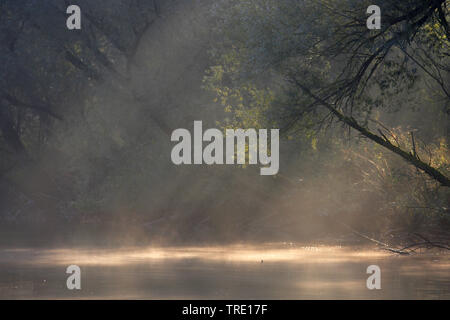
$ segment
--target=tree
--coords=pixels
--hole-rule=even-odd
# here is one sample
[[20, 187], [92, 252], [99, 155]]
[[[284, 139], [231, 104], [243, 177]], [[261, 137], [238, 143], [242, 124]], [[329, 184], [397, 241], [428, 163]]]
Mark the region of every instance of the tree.
[[[416, 0], [398, 2], [378, 1], [382, 14], [382, 30], [369, 30], [366, 25], [368, 1], [339, 1], [249, 0], [245, 1], [222, 1], [216, 8], [215, 14], [218, 18], [216, 30], [225, 40], [219, 41], [212, 53], [217, 62], [206, 78], [206, 87], [215, 91], [228, 110], [233, 110], [236, 120], [255, 118], [291, 130], [299, 125], [315, 125], [322, 127], [336, 120], [355, 130], [363, 136], [395, 153], [442, 185], [449, 188], [450, 180], [445, 173], [421, 160], [414, 149], [405, 151], [396, 143], [385, 126], [371, 118], [375, 110], [389, 107], [395, 98], [409, 93], [425, 81], [430, 82], [433, 89], [440, 89], [440, 95], [433, 98], [441, 104], [444, 111], [449, 112], [450, 100], [448, 84], [449, 68], [448, 8], [445, 0], [422, 1]], [[409, 105], [401, 104], [400, 108], [406, 109]], [[270, 98], [265, 100], [260, 97], [264, 94]]]
[[[53, 162], [61, 153], [52, 151], [57, 148], [54, 136], [61, 137], [60, 132], [78, 126], [84, 126], [89, 135], [90, 129], [85, 118], [86, 106], [98, 97], [99, 87], [106, 87], [123, 100], [131, 101], [130, 105], [143, 109], [155, 109], [159, 106], [151, 105], [135, 87], [131, 74], [136, 67], [136, 57], [143, 38], [162, 13], [175, 2], [169, 1], [162, 5], [157, 1], [144, 1], [138, 0], [126, 1], [116, 0], [106, 4], [89, 1], [79, 1], [83, 21], [81, 30], [67, 30], [66, 25], [67, 9], [71, 1], [3, 1], [0, 5], [0, 37], [1, 41], [0, 54], [3, 63], [0, 68], [0, 143], [9, 157], [2, 157], [1, 177], [3, 181], [17, 186], [43, 209], [56, 208], [58, 204], [74, 197], [69, 188], [61, 188], [56, 167], [50, 174], [44, 162]], [[149, 112], [148, 117], [157, 127], [168, 133], [167, 125], [157, 112]], [[92, 133], [88, 139], [93, 144], [101, 138]], [[38, 186], [32, 181], [39, 181]]]

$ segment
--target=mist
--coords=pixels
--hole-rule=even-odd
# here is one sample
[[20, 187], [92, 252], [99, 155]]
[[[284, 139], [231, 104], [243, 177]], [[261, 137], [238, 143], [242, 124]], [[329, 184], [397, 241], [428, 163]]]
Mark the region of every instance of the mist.
[[[420, 251], [443, 254], [432, 273], [438, 289], [448, 278], [445, 268], [450, 238], [449, 148], [448, 39], [443, 28], [429, 23], [438, 16], [402, 22], [416, 28], [417, 38], [395, 23], [381, 30], [394, 40], [371, 38], [377, 30], [366, 30], [366, 23], [342, 30], [345, 19], [313, 2], [286, 0], [209, 1], [205, 0], [129, 1], [76, 1], [81, 10], [81, 30], [68, 30], [65, 2], [49, 0], [42, 1], [2, 1], [0, 11], [9, 13], [0, 19], [0, 89], [0, 232], [1, 262], [26, 265], [27, 256], [37, 255], [32, 265], [44, 266], [43, 257], [52, 262], [44, 267], [46, 274], [73, 253], [83, 265], [118, 267], [120, 261], [136, 261], [131, 270], [139, 269], [147, 256], [160, 269], [169, 268], [179, 278], [184, 261], [218, 264], [225, 255], [227, 275], [244, 263], [246, 274], [254, 270], [245, 263], [271, 261], [293, 269], [301, 261], [305, 280], [320, 276], [310, 270], [307, 261], [324, 260], [337, 252], [336, 259], [317, 268], [325, 274], [341, 260], [352, 271], [376, 252], [378, 261], [387, 261], [389, 254], [410, 255]], [[193, 164], [196, 148], [203, 150], [209, 143], [201, 140], [197, 147], [194, 133], [200, 120], [204, 131], [217, 128], [223, 135], [223, 152], [234, 164]], [[267, 130], [267, 146], [257, 154], [253, 147], [226, 149], [226, 131], [255, 129], [261, 142], [261, 130]], [[173, 161], [174, 133], [183, 128], [193, 136], [189, 161]], [[196, 293], [199, 274], [193, 273], [186, 287], [176, 287], [153, 297], [207, 297], [207, 290]], [[257, 290], [209, 293], [215, 297], [249, 297], [260, 288], [257, 278], [248, 277]], [[149, 297], [145, 288], [124, 279], [130, 298]], [[386, 298], [409, 297], [406, 277]], [[395, 8], [387, 1], [379, 1], [383, 12], [391, 12], [386, 21], [409, 9]], [[98, 290], [91, 283], [92, 297], [116, 297], [113, 289]], [[347, 1], [356, 16], [362, 7], [361, 19], [366, 19], [365, 2]], [[289, 287], [286, 297], [297, 298], [287, 278], [281, 277], [277, 291]], [[306, 298], [321, 297], [313, 284], [302, 283]], [[331, 287], [328, 297], [345, 297], [331, 279], [322, 280]], [[403, 264], [388, 263], [390, 272], [396, 268], [407, 270], [417, 260], [409, 260]], [[272, 278], [283, 268], [278, 265], [257, 274]], [[279, 153], [270, 138], [270, 130], [279, 130]], [[364, 258], [351, 258], [352, 246], [365, 253]], [[355, 280], [338, 265], [343, 282]], [[188, 248], [192, 254], [182, 258], [178, 248]], [[53, 296], [56, 288], [31, 296]], [[319, 248], [318, 256], [309, 255], [308, 248]], [[429, 258], [419, 257], [420, 264], [428, 267]], [[278, 298], [276, 290], [261, 297]], [[286, 249], [300, 250], [290, 254], [277, 252]], [[266, 152], [266, 164], [261, 161], [261, 152]], [[401, 34], [408, 41], [394, 39]], [[21, 249], [28, 254], [11, 253]], [[22, 298], [31, 293], [24, 289]], [[137, 255], [127, 256], [128, 249]], [[419, 282], [427, 277], [422, 272]]]

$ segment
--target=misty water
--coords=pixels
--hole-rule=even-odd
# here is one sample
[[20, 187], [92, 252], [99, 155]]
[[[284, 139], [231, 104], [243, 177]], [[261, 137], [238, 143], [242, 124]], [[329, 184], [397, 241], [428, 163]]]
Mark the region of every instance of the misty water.
[[[63, 249], [31, 249], [23, 248], [0, 250], [0, 299], [45, 299], [49, 298], [64, 299], [70, 298], [129, 299], [438, 299], [450, 299], [450, 255], [436, 252], [427, 252], [409, 256], [400, 256], [375, 248], [328, 246], [302, 246], [288, 243], [253, 246], [173, 247], [126, 248], [116, 249]], [[81, 267], [81, 290], [68, 290], [66, 286], [66, 267], [73, 264]], [[381, 269], [381, 290], [368, 290], [366, 286], [367, 277], [366, 270], [369, 265], [378, 265]]]

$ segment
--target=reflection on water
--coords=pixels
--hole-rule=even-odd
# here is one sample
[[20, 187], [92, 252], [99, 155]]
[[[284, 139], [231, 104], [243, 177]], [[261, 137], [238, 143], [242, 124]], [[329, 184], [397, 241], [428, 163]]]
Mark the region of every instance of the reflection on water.
[[[298, 247], [290, 245], [266, 245], [258, 246], [160, 248], [84, 249], [0, 249], [0, 298], [24, 299], [35, 298], [63, 298], [186, 299], [439, 299], [450, 299], [450, 255], [429, 253], [412, 256], [397, 256], [376, 249], [322, 246], [316, 247]], [[80, 265], [82, 271], [81, 280], [82, 290], [69, 291], [66, 287], [66, 267], [72, 264]], [[367, 290], [366, 285], [366, 268], [371, 264], [379, 265], [382, 273], [382, 290]]]

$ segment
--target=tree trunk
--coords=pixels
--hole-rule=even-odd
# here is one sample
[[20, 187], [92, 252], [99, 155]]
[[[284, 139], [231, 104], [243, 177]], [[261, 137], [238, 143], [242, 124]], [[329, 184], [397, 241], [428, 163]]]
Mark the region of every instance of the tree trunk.
[[305, 86], [297, 82], [297, 85], [306, 93], [329, 110], [335, 116], [341, 121], [359, 132], [364, 136], [395, 153], [417, 168], [422, 170], [432, 178], [446, 187], [450, 187], [450, 179], [443, 174], [441, 172], [422, 161], [416, 156], [403, 150], [399, 147], [394, 145], [386, 138], [378, 136], [362, 126], [353, 118], [345, 115], [330, 104], [313, 93]]

